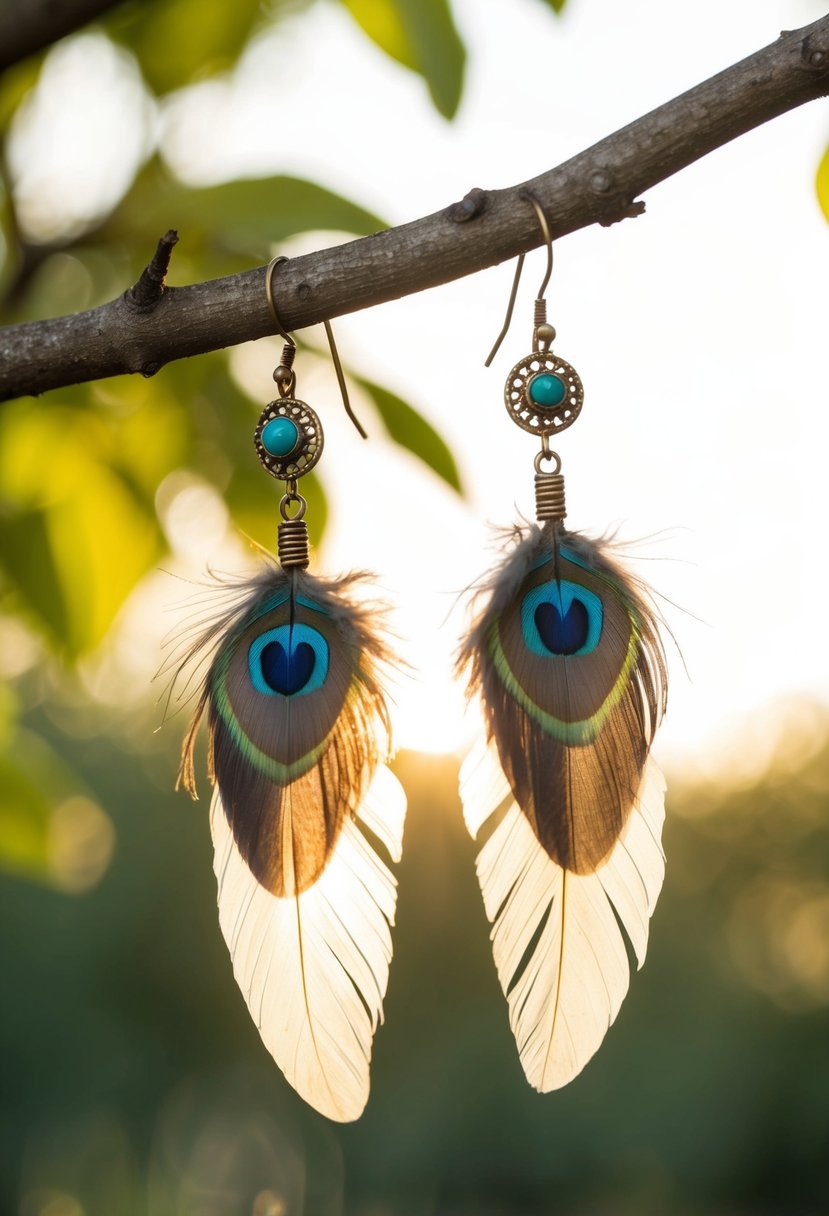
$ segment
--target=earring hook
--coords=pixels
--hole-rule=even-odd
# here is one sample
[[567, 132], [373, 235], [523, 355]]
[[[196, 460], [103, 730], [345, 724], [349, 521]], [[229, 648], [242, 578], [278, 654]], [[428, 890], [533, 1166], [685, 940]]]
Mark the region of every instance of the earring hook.
[[546, 215], [538, 199], [530, 191], [524, 191], [522, 196], [530, 201], [535, 211], [547, 248], [547, 262], [546, 271], [537, 295], [537, 300], [543, 300], [553, 270], [553, 244], [550, 230]]
[[[547, 249], [547, 262], [546, 271], [536, 298], [536, 305], [543, 303], [553, 268], [553, 242], [546, 215], [538, 199], [529, 191], [522, 191], [519, 197], [530, 202], [535, 211]], [[489, 367], [492, 362], [510, 327], [519, 284], [526, 255], [522, 253], [518, 258], [505, 318], [502, 328], [485, 362], [485, 367]]]
[[[356, 416], [350, 403], [346, 382], [330, 322], [326, 318], [323, 323], [325, 329], [343, 403], [347, 415], [362, 438], [367, 439], [368, 435]], [[296, 340], [284, 328], [280, 320], [276, 307], [273, 292], [273, 278], [277, 266], [289, 260], [286, 255], [278, 255], [270, 261], [266, 270], [266, 298], [278, 331], [294, 353], [297, 348]], [[290, 363], [294, 362], [291, 356]]]
[[266, 298], [278, 332], [289, 345], [296, 349], [296, 341], [283, 327], [278, 315], [273, 294], [273, 278], [276, 267], [289, 259], [284, 255], [279, 255], [270, 260], [266, 272]]

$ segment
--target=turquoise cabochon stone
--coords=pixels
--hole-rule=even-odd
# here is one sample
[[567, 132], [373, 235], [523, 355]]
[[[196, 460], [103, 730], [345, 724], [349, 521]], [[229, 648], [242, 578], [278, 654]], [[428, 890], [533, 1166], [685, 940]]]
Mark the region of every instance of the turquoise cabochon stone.
[[271, 455], [278, 458], [284, 458], [291, 454], [297, 447], [299, 440], [299, 432], [297, 426], [290, 419], [283, 417], [278, 417], [270, 420], [263, 429], [261, 435], [261, 442], [266, 451]]
[[567, 391], [564, 381], [558, 376], [551, 373], [540, 373], [533, 377], [529, 385], [529, 396], [533, 403], [543, 408], [548, 408], [560, 405], [565, 398]]

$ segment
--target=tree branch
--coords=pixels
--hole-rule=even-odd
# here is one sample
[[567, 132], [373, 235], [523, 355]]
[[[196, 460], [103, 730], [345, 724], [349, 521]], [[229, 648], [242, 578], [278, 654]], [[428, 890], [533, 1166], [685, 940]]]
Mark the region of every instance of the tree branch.
[[[288, 261], [277, 270], [275, 284], [279, 316], [286, 329], [297, 329], [461, 278], [538, 246], [542, 240], [533, 210], [520, 195], [529, 188], [544, 206], [554, 239], [593, 223], [607, 225], [645, 210], [637, 195], [723, 144], [777, 116], [829, 92], [829, 14], [799, 31], [784, 32], [777, 41], [627, 126], [554, 169], [518, 186], [498, 191], [472, 190], [464, 200], [432, 215], [384, 232]], [[155, 267], [154, 298], [137, 300], [139, 285], [107, 305], [72, 316], [14, 326], [0, 332], [0, 400], [131, 371], [153, 376], [168, 361], [252, 340], [275, 332], [264, 289], [264, 267], [187, 287], [163, 289]]]
[[87, 24], [116, 5], [121, 0], [25, 0], [24, 4], [16, 0], [0, 0], [0, 72], [28, 56], [49, 46], [57, 40]]
[[132, 306], [140, 310], [152, 311], [160, 301], [165, 290], [165, 279], [170, 263], [173, 250], [179, 239], [178, 233], [174, 230], [170, 230], [159, 240], [155, 255], [142, 273], [136, 285], [127, 292], [127, 297]]

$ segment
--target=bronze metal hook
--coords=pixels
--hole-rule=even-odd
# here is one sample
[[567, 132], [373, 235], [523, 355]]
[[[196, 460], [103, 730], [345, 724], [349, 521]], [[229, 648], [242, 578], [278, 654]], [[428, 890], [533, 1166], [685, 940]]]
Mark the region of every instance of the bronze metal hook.
[[289, 259], [284, 255], [280, 255], [271, 259], [266, 270], [266, 280], [265, 285], [267, 302], [279, 333], [287, 343], [296, 349], [296, 341], [283, 327], [277, 311], [273, 294], [273, 277], [276, 267]]
[[513, 282], [503, 326], [485, 362], [485, 367], [489, 367], [509, 329], [512, 317], [519, 284], [526, 255], [522, 253], [518, 256]]
[[549, 226], [546, 215], [538, 199], [529, 191], [523, 191], [520, 196], [530, 201], [535, 211], [547, 248], [547, 265], [545, 274], [537, 294], [537, 300], [543, 300], [551, 275], [553, 267], [553, 244]]
[[[346, 382], [330, 322], [326, 318], [323, 322], [345, 410], [349, 418], [363, 439], [367, 439], [368, 435], [356, 416], [350, 403]], [[297, 346], [295, 339], [284, 328], [279, 318], [274, 299], [273, 290], [274, 271], [278, 265], [289, 260], [284, 254], [273, 258], [268, 265], [266, 272], [266, 297], [278, 331], [288, 344], [295, 350]]]
[[[550, 279], [553, 267], [553, 243], [546, 215], [539, 201], [530, 191], [522, 191], [520, 197], [528, 200], [534, 208], [547, 248], [547, 268], [537, 295], [537, 302], [544, 300], [544, 295]], [[500, 332], [485, 362], [485, 366], [489, 367], [510, 327], [525, 257], [523, 253], [518, 258], [504, 323]]]

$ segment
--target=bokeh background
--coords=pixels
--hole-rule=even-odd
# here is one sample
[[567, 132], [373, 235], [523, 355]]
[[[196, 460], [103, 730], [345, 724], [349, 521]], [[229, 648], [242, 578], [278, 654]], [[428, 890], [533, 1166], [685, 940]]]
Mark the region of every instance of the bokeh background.
[[[560, 241], [549, 299], [560, 352], [580, 369], [588, 394], [580, 424], [562, 440], [572, 526], [624, 538], [632, 567], [657, 587], [670, 633], [671, 700], [656, 752], [668, 773], [667, 881], [653, 921], [649, 959], [597, 1057], [568, 1089], [542, 1098], [526, 1087], [509, 1030], [456, 793], [457, 766], [472, 730], [450, 669], [464, 615], [458, 596], [498, 555], [491, 528], [531, 510], [532, 444], [505, 419], [502, 376], [528, 348], [541, 253], [529, 258], [513, 329], [492, 371], [481, 365], [502, 320], [512, 266], [339, 320], [335, 328], [369, 444], [345, 420], [319, 334], [300, 334], [298, 391], [322, 413], [329, 442], [308, 498], [320, 569], [375, 568], [412, 671], [395, 688], [399, 772], [410, 798], [386, 1024], [377, 1035], [370, 1106], [356, 1126], [334, 1127], [293, 1095], [263, 1049], [235, 985], [217, 923], [206, 807], [172, 791], [186, 709], [166, 717], [161, 706], [163, 642], [207, 566], [237, 572], [254, 560], [241, 533], [273, 546], [277, 487], [259, 471], [249, 439], [281, 347], [271, 340], [173, 365], [150, 381], [126, 377], [0, 405], [0, 1211], [20, 1216], [563, 1213], [813, 1214], [829, 1211], [829, 652], [823, 634], [826, 575], [826, 279], [829, 268], [829, 114], [818, 102], [752, 132], [648, 193], [646, 217]], [[6, 323], [90, 308], [130, 286], [167, 227], [181, 232], [168, 281], [182, 285], [336, 242], [442, 208], [471, 188], [512, 185], [545, 169], [826, 9], [812, 0], [699, 1], [683, 8], [643, 0], [323, 0], [259, 3], [248, 0], [133, 0], [0, 79], [0, 302]]]

